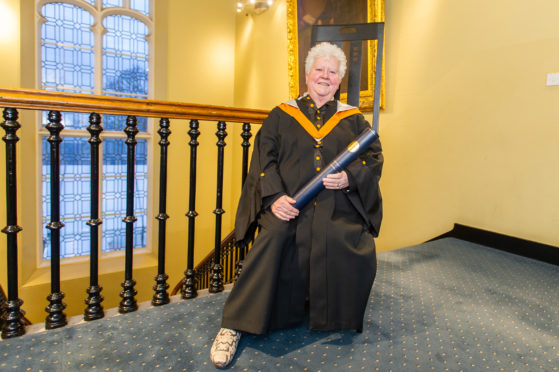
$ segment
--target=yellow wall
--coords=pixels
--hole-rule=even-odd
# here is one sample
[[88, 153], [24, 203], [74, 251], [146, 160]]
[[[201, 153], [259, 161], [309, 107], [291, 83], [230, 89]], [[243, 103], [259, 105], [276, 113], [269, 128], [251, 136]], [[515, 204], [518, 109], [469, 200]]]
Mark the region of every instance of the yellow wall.
[[[166, 99], [174, 101], [227, 106], [234, 106], [235, 30], [235, 2], [226, 0], [198, 1], [169, 0], [167, 13], [168, 21], [167, 59], [166, 66], [168, 77], [166, 95]], [[169, 154], [169, 178], [168, 193], [174, 197], [168, 200], [168, 214], [172, 217], [168, 220], [167, 235], [168, 242], [167, 265], [171, 285], [175, 285], [182, 276], [186, 266], [186, 255], [188, 231], [188, 220], [185, 215], [188, 211], [188, 205], [190, 150], [186, 145], [190, 139], [188, 135], [189, 125], [188, 121], [172, 121]], [[200, 132], [197, 159], [197, 192], [196, 209], [198, 216], [195, 220], [196, 225], [195, 238], [196, 251], [194, 257], [195, 264], [204, 257], [215, 247], [215, 216], [212, 212], [216, 206], [217, 159], [216, 138], [217, 122], [200, 122]], [[226, 188], [236, 180], [240, 183], [240, 178], [232, 176], [233, 148], [232, 143], [235, 130], [240, 124], [227, 123], [227, 133], [224, 160], [225, 169], [224, 180], [223, 207], [225, 213], [222, 217], [222, 238], [231, 231], [234, 203], [233, 196]]]
[[0, 3], [0, 13], [2, 28], [0, 35], [0, 48], [7, 54], [6, 58], [2, 58], [0, 73], [0, 80], [3, 86], [16, 87], [20, 85], [20, 60], [19, 56], [20, 48], [20, 21], [19, 17], [20, 9], [18, 0], [2, 0]]
[[[3, 58], [0, 62], [0, 86], [19, 86], [20, 68], [19, 49], [20, 51], [20, 39], [19, 30], [20, 26], [19, 19], [19, 0], [4, 0], [0, 2], [0, 13], [2, 28], [0, 35], [0, 50], [6, 51], [10, 51], [11, 58]], [[6, 292], [7, 291], [6, 278], [7, 269], [6, 262], [6, 241], [5, 234], [2, 233], [0, 237], [0, 283]], [[5, 186], [5, 156], [4, 143], [2, 140], [2, 149], [0, 152], [0, 181], [2, 186], [0, 188], [0, 206], [5, 206], [6, 201]], [[0, 207], [0, 230], [6, 226], [6, 216], [5, 207]], [[2, 132], [1, 138], [6, 134], [2, 128]], [[2, 117], [1, 122], [5, 121]]]
[[235, 60], [235, 106], [271, 110], [274, 106], [288, 98], [287, 42], [286, 9], [285, 2], [278, 1], [267, 11], [258, 16], [246, 15], [241, 13], [237, 17]]
[[545, 87], [546, 73], [559, 71], [559, 29], [554, 15], [559, 11], [559, 3], [552, 0], [539, 2], [537, 6], [532, 6], [523, 1], [427, 1], [409, 0], [405, 2], [386, 1], [387, 38], [386, 75], [387, 107], [381, 117], [381, 129], [386, 161], [383, 183], [386, 216], [379, 243], [384, 250], [416, 243], [449, 230], [454, 222], [559, 246], [559, 235], [556, 231], [559, 221], [559, 209], [555, 193], [559, 188], [559, 177], [555, 169], [558, 156], [559, 86]]
[[[554, 170], [558, 155], [559, 87], [545, 87], [546, 73], [559, 71], [559, 31], [555, 17], [559, 8], [559, 3], [553, 0], [543, 1], [532, 7], [519, 0], [480, 1], [408, 0], [404, 2], [386, 1], [386, 108], [380, 116], [381, 135], [386, 159], [382, 183], [385, 217], [377, 244], [380, 251], [416, 244], [450, 230], [454, 222], [559, 246], [559, 235], [555, 232], [559, 222], [559, 207], [554, 191], [559, 189], [559, 177]], [[285, 0], [270, 11], [256, 18], [238, 22], [235, 104], [268, 108], [287, 98], [287, 55], [285, 21], [273, 22], [285, 16]]]

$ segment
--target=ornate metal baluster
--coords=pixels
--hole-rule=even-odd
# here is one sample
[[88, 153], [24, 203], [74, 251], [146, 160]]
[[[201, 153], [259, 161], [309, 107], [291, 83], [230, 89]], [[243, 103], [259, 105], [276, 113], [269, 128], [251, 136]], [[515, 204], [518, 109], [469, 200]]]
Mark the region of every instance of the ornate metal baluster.
[[21, 309], [23, 302], [18, 296], [18, 282], [17, 233], [23, 229], [17, 225], [17, 198], [16, 155], [16, 144], [19, 140], [15, 132], [21, 127], [18, 121], [18, 113], [16, 109], [12, 108], [6, 108], [3, 112], [4, 121], [1, 125], [7, 134], [2, 138], [6, 143], [6, 192], [7, 226], [1, 230], [7, 235], [7, 280], [8, 292], [5, 306], [5, 310], [2, 324], [1, 337], [5, 339], [19, 336], [25, 333], [23, 322], [24, 313]]
[[60, 144], [62, 141], [60, 134], [64, 127], [61, 122], [62, 117], [59, 111], [50, 111], [48, 115], [48, 123], [46, 127], [50, 134], [47, 140], [50, 144], [51, 206], [51, 222], [45, 226], [51, 231], [51, 293], [47, 298], [49, 304], [46, 309], [49, 314], [46, 318], [46, 329], [52, 329], [61, 327], [67, 324], [66, 316], [64, 312], [66, 305], [63, 301], [64, 293], [60, 291], [60, 229], [65, 226], [60, 220]]
[[223, 272], [223, 284], [228, 283], [229, 275], [229, 257], [228, 255], [229, 251], [228, 246], [223, 246], [225, 247], [221, 247], [221, 260]]
[[199, 281], [201, 288], [207, 288], [209, 287], [209, 283], [208, 278], [209, 277], [208, 272], [205, 266], [204, 265], [203, 270], [197, 272], [197, 277], [200, 277]]
[[132, 279], [133, 261], [133, 225], [137, 219], [134, 215], [134, 184], [135, 162], [135, 147], [137, 143], [135, 137], [139, 130], [137, 128], [137, 120], [135, 116], [128, 116], [126, 122], [126, 127], [124, 131], [128, 137], [125, 141], [127, 148], [127, 182], [126, 217], [122, 220], [126, 224], [125, 235], [126, 244], [125, 249], [125, 279], [121, 284], [123, 290], [119, 293], [122, 299], [119, 305], [119, 313], [126, 313], [135, 311], [138, 307], [135, 297], [137, 292], [134, 288], [136, 282]]
[[91, 218], [87, 223], [90, 227], [90, 286], [86, 291], [88, 298], [84, 301], [87, 306], [84, 312], [84, 320], [89, 321], [105, 317], [102, 305], [103, 298], [100, 294], [102, 290], [98, 283], [99, 238], [99, 225], [103, 224], [99, 216], [99, 147], [102, 141], [99, 134], [103, 131], [101, 124], [101, 118], [99, 114], [93, 113], [89, 116], [89, 125], [87, 129], [91, 135], [89, 140], [91, 151], [91, 177], [90, 206], [91, 210], [90, 214]]
[[[243, 123], [243, 130], [241, 136], [243, 139], [242, 146], [243, 150], [242, 165], [242, 185], [244, 185], [248, 172], [248, 163], [250, 143], [249, 141], [252, 136], [250, 123]], [[237, 253], [238, 259], [236, 263], [235, 274], [234, 281], [238, 278], [242, 270], [244, 257], [246, 252], [246, 247], [238, 247], [235, 245]]]
[[198, 214], [195, 210], [197, 163], [197, 151], [198, 143], [197, 139], [200, 134], [199, 129], [199, 124], [198, 120], [190, 120], [190, 126], [189, 135], [191, 139], [189, 143], [190, 147], [190, 173], [189, 210], [186, 215], [188, 218], [188, 237], [187, 268], [184, 273], [185, 275], [185, 280], [181, 290], [181, 298], [186, 299], [197, 297], [197, 285], [196, 274], [193, 267], [195, 222], [195, 219]]
[[242, 146], [243, 150], [242, 165], [242, 185], [244, 185], [247, 176], [248, 170], [248, 158], [249, 154], [248, 154], [250, 146], [250, 142], [249, 141], [252, 136], [251, 129], [251, 123], [243, 123], [242, 132], [241, 136], [243, 139]]
[[210, 285], [209, 280], [211, 272], [212, 261], [209, 261], [204, 264], [199, 270], [196, 274], [199, 279], [200, 287], [203, 288], [209, 288]]
[[229, 242], [226, 246], [225, 251], [225, 255], [227, 264], [227, 268], [226, 283], [230, 283], [232, 278], [233, 278], [234, 269], [233, 252], [232, 246]]
[[217, 130], [216, 135], [218, 139], [217, 145], [218, 149], [217, 184], [216, 201], [216, 208], [213, 212], [216, 216], [215, 237], [214, 260], [210, 282], [209, 292], [214, 293], [223, 291], [223, 269], [220, 262], [221, 252], [221, 238], [222, 216], [225, 212], [222, 208], [223, 178], [224, 156], [224, 148], [226, 144], [224, 140], [227, 135], [225, 122], [219, 121], [217, 125], [218, 130]]
[[233, 273], [232, 282], [235, 282], [238, 276], [237, 275], [237, 269], [239, 266], [240, 258], [240, 254], [241, 248], [236, 247], [236, 246], [235, 242], [232, 243], [234, 255], [235, 269]]
[[158, 132], [161, 138], [159, 142], [160, 148], [160, 174], [159, 197], [159, 214], [155, 217], [159, 222], [158, 251], [158, 274], [155, 278], [156, 283], [153, 287], [155, 292], [151, 303], [155, 306], [167, 304], [170, 300], [167, 290], [170, 286], [167, 283], [168, 276], [165, 272], [165, 243], [166, 221], [169, 217], [166, 213], [167, 177], [167, 149], [170, 143], [167, 138], [171, 133], [169, 119], [163, 117], [160, 121], [160, 128]]

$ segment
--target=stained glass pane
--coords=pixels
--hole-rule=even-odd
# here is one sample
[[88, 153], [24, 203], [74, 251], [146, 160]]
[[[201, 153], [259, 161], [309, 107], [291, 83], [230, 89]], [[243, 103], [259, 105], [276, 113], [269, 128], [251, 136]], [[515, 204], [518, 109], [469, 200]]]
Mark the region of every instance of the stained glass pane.
[[94, 38], [93, 33], [90, 29], [94, 21], [92, 15], [79, 7], [70, 4], [56, 3], [50, 3], [43, 6], [43, 16], [48, 20], [42, 26], [41, 56], [42, 68], [42, 89], [55, 90], [76, 91], [84, 93], [92, 93], [94, 88], [94, 52], [93, 48]]
[[83, 0], [92, 5], [95, 5], [96, 0]]
[[50, 44], [42, 44], [42, 51], [43, 58], [42, 69], [42, 88], [48, 90], [71, 91], [85, 93], [92, 93], [94, 89], [94, 64], [92, 51], [67, 47], [60, 47]]
[[[103, 151], [103, 200], [102, 204], [103, 216], [103, 243], [102, 252], [109, 252], [125, 249], [125, 235], [123, 231], [126, 225], [122, 221], [126, 214], [126, 182], [127, 166], [126, 162], [127, 148], [123, 139], [111, 139], [107, 138], [104, 142]], [[147, 206], [147, 141], [139, 139], [135, 149], [136, 157], [134, 191], [134, 214], [137, 220], [134, 224], [134, 248], [146, 246]]]
[[[81, 129], [85, 130], [89, 124], [89, 114], [82, 113], [66, 112], [62, 112], [62, 123], [65, 129]], [[44, 111], [43, 116], [42, 123], [47, 123], [48, 121], [47, 117], [49, 112]]]
[[128, 56], [112, 54], [107, 53], [103, 57], [105, 72], [103, 79], [104, 81], [104, 95], [110, 95], [137, 98], [147, 98], [148, 94], [148, 72], [147, 74], [148, 63], [147, 59], [141, 59]]
[[148, 92], [149, 45], [146, 39], [148, 28], [144, 23], [134, 18], [121, 15], [107, 16], [103, 22], [107, 31], [103, 37], [103, 94], [142, 98], [147, 98]]
[[[65, 225], [61, 230], [61, 257], [74, 257], [90, 253], [90, 244], [89, 228], [86, 224], [90, 215], [90, 164], [89, 145], [87, 138], [65, 137], [60, 145], [60, 212], [61, 220]], [[50, 143], [46, 141], [47, 136], [42, 138], [42, 191], [43, 219], [43, 259], [50, 259], [51, 244], [50, 239], [50, 230], [44, 227], [51, 221], [51, 212]]]
[[[105, 115], [103, 120], [104, 122], [104, 127], [106, 131], [115, 131], [122, 132], [126, 126], [126, 116], [109, 115]], [[143, 117], [137, 117], [137, 127], [140, 132], [147, 132], [147, 118]]]
[[103, 8], [114, 7], [122, 7], [123, 3], [123, 1], [121, 0], [103, 0]]
[[130, 8], [134, 10], [138, 11], [146, 15], [150, 15], [150, 0], [131, 0], [130, 3]]

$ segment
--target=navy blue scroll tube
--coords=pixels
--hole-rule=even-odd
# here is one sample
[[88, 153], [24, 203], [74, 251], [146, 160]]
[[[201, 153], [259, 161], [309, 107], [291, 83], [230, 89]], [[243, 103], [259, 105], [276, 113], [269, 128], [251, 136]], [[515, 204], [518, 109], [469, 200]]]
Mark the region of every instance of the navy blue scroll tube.
[[325, 168], [319, 173], [292, 197], [296, 202], [293, 206], [299, 210], [317, 194], [324, 189], [322, 179], [330, 174], [340, 172], [350, 163], [355, 159], [378, 138], [378, 133], [371, 128], [367, 128], [357, 138], [348, 145], [346, 149], [336, 156], [336, 158]]

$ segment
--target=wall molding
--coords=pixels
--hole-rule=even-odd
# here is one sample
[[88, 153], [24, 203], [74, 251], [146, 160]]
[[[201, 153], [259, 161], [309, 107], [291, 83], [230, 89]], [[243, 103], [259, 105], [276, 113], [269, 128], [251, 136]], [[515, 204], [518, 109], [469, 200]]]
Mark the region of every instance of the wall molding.
[[453, 229], [448, 232], [429, 240], [431, 241], [449, 237], [455, 238], [479, 244], [500, 250], [541, 261], [556, 265], [559, 265], [559, 247], [544, 244], [515, 237], [459, 224], [454, 224]]

